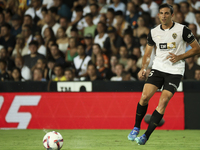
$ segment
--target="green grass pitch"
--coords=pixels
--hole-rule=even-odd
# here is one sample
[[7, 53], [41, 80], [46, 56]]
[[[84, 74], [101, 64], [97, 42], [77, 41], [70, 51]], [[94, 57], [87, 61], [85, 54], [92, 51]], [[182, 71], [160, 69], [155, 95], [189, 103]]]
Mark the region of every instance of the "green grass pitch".
[[[200, 130], [156, 130], [152, 135], [146, 145], [137, 145], [136, 142], [127, 140], [127, 135], [132, 130], [54, 130], [61, 133], [64, 140], [64, 144], [62, 150], [200, 150]], [[0, 130], [0, 150], [45, 150], [42, 143], [43, 136], [45, 135], [45, 131], [47, 132], [53, 130]], [[144, 131], [140, 131], [140, 135], [144, 133]]]

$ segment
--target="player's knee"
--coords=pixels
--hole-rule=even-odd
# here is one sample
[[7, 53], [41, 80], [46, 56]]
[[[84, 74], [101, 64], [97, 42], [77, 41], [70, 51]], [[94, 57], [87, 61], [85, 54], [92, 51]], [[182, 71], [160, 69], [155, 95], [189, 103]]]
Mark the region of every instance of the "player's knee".
[[144, 106], [145, 105], [147, 105], [149, 100], [149, 96], [145, 94], [142, 94], [140, 102], [140, 104]]

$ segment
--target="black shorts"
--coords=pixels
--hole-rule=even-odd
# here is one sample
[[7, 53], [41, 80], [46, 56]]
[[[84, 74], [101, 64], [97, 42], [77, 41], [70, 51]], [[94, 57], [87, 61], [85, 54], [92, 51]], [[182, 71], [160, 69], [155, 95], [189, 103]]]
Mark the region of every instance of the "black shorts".
[[160, 89], [162, 88], [163, 85], [163, 90], [167, 90], [174, 94], [176, 91], [182, 78], [182, 75], [174, 74], [165, 73], [157, 70], [152, 69], [150, 72], [147, 80], [146, 83], [148, 83], [152, 84], [156, 86]]

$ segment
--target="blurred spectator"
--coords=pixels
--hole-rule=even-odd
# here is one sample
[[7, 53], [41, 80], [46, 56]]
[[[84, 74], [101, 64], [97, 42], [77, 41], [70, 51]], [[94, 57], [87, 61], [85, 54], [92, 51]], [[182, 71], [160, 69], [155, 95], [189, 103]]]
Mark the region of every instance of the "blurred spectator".
[[118, 63], [118, 60], [117, 55], [111, 55], [110, 60], [110, 77], [112, 77], [116, 75], [115, 72], [115, 67]]
[[28, 25], [31, 29], [31, 33], [34, 34], [36, 32], [41, 32], [40, 26], [39, 28], [33, 21], [32, 17], [31, 16], [27, 14], [28, 15], [24, 15], [22, 27], [25, 25]]
[[186, 59], [185, 68], [184, 79], [194, 79], [195, 77], [195, 70], [200, 69], [200, 66], [196, 64], [195, 60], [194, 62], [194, 57], [190, 57]]
[[126, 46], [120, 46], [119, 53], [119, 63], [123, 64], [125, 67], [127, 65], [128, 59], [128, 52], [126, 48]]
[[35, 68], [33, 71], [33, 81], [46, 81], [45, 77], [44, 79], [43, 76], [43, 72], [41, 68]]
[[90, 10], [93, 17], [93, 24], [97, 25], [100, 20], [101, 15], [99, 13], [99, 8], [98, 4], [94, 3], [92, 4], [90, 4]]
[[115, 12], [118, 11], [122, 11], [125, 16], [126, 7], [124, 3], [122, 2], [120, 1], [122, 0], [112, 0], [113, 2], [114, 3], [110, 5], [109, 8], [113, 8]]
[[108, 36], [108, 34], [106, 32], [106, 24], [102, 22], [99, 22], [97, 25], [97, 30], [98, 34], [96, 35], [94, 39], [94, 43], [96, 43], [100, 45], [102, 49], [103, 47], [103, 45], [105, 41]]
[[47, 80], [51, 80], [55, 78], [55, 74], [53, 70], [53, 69], [55, 65], [55, 60], [53, 59], [49, 59], [47, 62], [47, 74], [45, 75]]
[[88, 64], [87, 68], [87, 72], [88, 76], [86, 77], [85, 81], [95, 81], [102, 80], [102, 78], [98, 76], [97, 77], [97, 73], [96, 66], [93, 64]]
[[42, 59], [46, 58], [44, 56], [44, 55], [38, 53], [38, 46], [39, 46], [37, 41], [31, 41], [29, 44], [29, 49], [31, 53], [27, 55], [23, 56], [24, 61], [24, 65], [28, 66], [30, 70], [35, 64], [36, 64], [37, 60], [41, 58]]
[[124, 37], [123, 35], [123, 40], [127, 49], [128, 53], [128, 55], [131, 55], [132, 53], [132, 51], [135, 46], [139, 46], [139, 41], [138, 43], [136, 39], [138, 38], [134, 38], [132, 34], [130, 33], [125, 33]]
[[195, 80], [200, 81], [200, 69], [196, 69], [195, 72]]
[[197, 27], [197, 34], [199, 38], [200, 36], [200, 11], [197, 11], [195, 14], [195, 23]]
[[56, 43], [58, 44], [59, 48], [59, 50], [63, 52], [65, 54], [67, 50], [69, 43], [68, 42], [68, 38], [66, 34], [66, 29], [64, 27], [60, 27], [57, 31], [57, 39]]
[[121, 75], [122, 77], [122, 81], [136, 81], [136, 79], [131, 76], [130, 72], [126, 71], [123, 71]]
[[32, 7], [30, 7], [26, 10], [25, 15], [27, 15], [27, 14], [31, 16], [33, 20], [33, 21], [36, 25], [37, 23], [40, 19], [43, 19], [42, 13], [41, 9], [42, 11], [42, 5], [41, 0], [31, 0]]
[[38, 42], [38, 53], [43, 54], [41, 55], [47, 56], [47, 51], [45, 46], [44, 45], [44, 41], [40, 33], [36, 32], [38, 33], [35, 33], [34, 40]]
[[109, 69], [105, 67], [104, 63], [104, 59], [102, 55], [98, 55], [96, 58], [96, 64], [97, 72], [97, 76], [103, 78], [101, 79], [106, 79], [110, 80], [111, 76], [110, 75]]
[[0, 45], [4, 46], [4, 47], [8, 52], [9, 56], [11, 55], [13, 50], [15, 46], [15, 39], [11, 34], [11, 26], [7, 23], [6, 23], [2, 25], [1, 28], [1, 34], [0, 41]]
[[93, 18], [92, 14], [86, 14], [85, 17], [84, 16], [86, 22], [88, 26], [84, 28], [84, 32], [83, 33], [85, 37], [88, 33], [91, 33], [93, 38], [94, 38], [95, 34], [96, 27], [97, 27], [93, 22]]
[[18, 34], [16, 37], [16, 42], [15, 47], [12, 53], [12, 58], [16, 57], [17, 56], [23, 56], [28, 54], [29, 52], [29, 50], [27, 46], [25, 46], [25, 40], [22, 34]]
[[120, 35], [122, 38], [124, 34], [124, 32], [126, 29], [130, 29], [131, 28], [129, 23], [127, 22], [126, 21], [122, 12], [123, 11], [117, 11], [115, 14], [116, 23], [114, 25], [115, 29], [116, 28], [118, 35]]
[[20, 56], [16, 56], [14, 60], [15, 64], [16, 67], [20, 69], [22, 77], [25, 81], [28, 80], [32, 79], [31, 78], [31, 70], [26, 66], [24, 64], [23, 58]]
[[136, 63], [137, 65], [137, 60], [138, 60], [137, 56], [133, 55], [132, 55], [128, 57], [128, 60], [127, 65], [125, 69], [127, 71], [131, 74], [131, 76], [135, 78], [136, 79], [138, 79], [138, 76], [137, 75], [140, 70], [140, 69], [141, 68], [137, 67]]
[[55, 79], [54, 77], [53, 81], [67, 81], [66, 77], [64, 75], [62, 66], [57, 64], [57, 65], [54, 66]]
[[57, 32], [57, 31], [60, 26], [61, 25], [54, 20], [56, 19], [52, 17], [54, 16], [47, 14], [46, 14], [44, 19], [46, 24], [42, 27], [42, 29], [41, 33], [44, 38], [44, 32], [47, 27], [51, 27], [54, 33], [55, 36]]
[[114, 81], [122, 81], [122, 76], [121, 75], [124, 70], [124, 65], [119, 63], [117, 64], [116, 64], [115, 68], [115, 72], [116, 76], [114, 76], [109, 80]]
[[4, 13], [2, 12], [0, 12], [0, 29], [1, 27], [5, 22], [5, 20]]
[[173, 6], [174, 2], [174, 0], [166, 0], [166, 3], [172, 6]]
[[119, 50], [119, 47], [123, 45], [124, 45], [123, 40], [117, 33], [115, 28], [111, 26], [110, 25], [107, 29], [108, 36], [105, 41], [104, 46], [104, 47], [103, 51], [108, 55], [114, 54], [118, 54]]
[[51, 55], [53, 58], [54, 60], [55, 58], [55, 63], [62, 66], [62, 67], [66, 67], [66, 63], [64, 57], [62, 55], [60, 50], [59, 49], [57, 44], [55, 43], [51, 45], [50, 49]]
[[[180, 2], [184, 2], [188, 0], [174, 0], [174, 4], [175, 3], [179, 4]], [[163, 3], [166, 3], [167, 0], [163, 0], [162, 4]]]
[[114, 24], [115, 12], [113, 8], [108, 8], [106, 15], [107, 21], [107, 26], [113, 26]]
[[69, 7], [67, 5], [63, 4], [63, 0], [54, 0], [54, 6], [57, 7], [58, 10], [57, 14], [62, 17], [65, 17], [69, 20], [71, 20], [71, 16], [72, 14]]
[[11, 24], [11, 19], [13, 15], [12, 10], [8, 8], [3, 11], [4, 15], [5, 23], [7, 23]]
[[8, 52], [4, 47], [0, 49], [0, 59], [5, 61], [6, 63], [7, 68], [6, 69], [10, 76], [10, 74], [12, 69], [15, 65], [12, 59], [9, 57]]
[[48, 9], [52, 6], [54, 5], [54, 0], [43, 0], [42, 4], [44, 8], [45, 7]]
[[143, 0], [143, 4], [140, 6], [144, 12], [148, 12], [150, 14], [151, 18], [155, 18], [158, 13], [158, 7], [159, 7], [157, 3], [152, 0]]
[[52, 16], [55, 20], [57, 23], [59, 21], [60, 17], [61, 16], [57, 14], [58, 12], [58, 8], [54, 6], [48, 9], [48, 14]]
[[76, 76], [79, 77], [83, 77], [87, 76], [87, 68], [89, 61], [90, 63], [91, 58], [90, 56], [86, 56], [85, 51], [85, 45], [81, 44], [80, 43], [77, 47], [78, 56], [75, 57], [73, 61], [74, 62], [74, 66], [76, 70]]
[[132, 29], [133, 29], [137, 27], [137, 22], [139, 15], [139, 14], [136, 9], [136, 5], [132, 2], [128, 2], [127, 5], [127, 9], [129, 13], [130, 14], [126, 15], [125, 20], [131, 25]]
[[107, 24], [107, 19], [106, 14], [101, 14], [101, 16], [99, 22], [104, 22], [102, 23]]
[[47, 8], [46, 7], [42, 7], [42, 11], [41, 9], [42, 13], [42, 19], [41, 19], [37, 22], [37, 26], [40, 28], [42, 28], [45, 24], [45, 23], [44, 19], [46, 15], [48, 12]]
[[45, 44], [46, 48], [47, 47], [50, 39], [54, 41], [56, 41], [56, 38], [53, 31], [51, 27], [47, 27], [44, 31], [44, 39], [43, 37]]
[[10, 81], [24, 81], [24, 80], [21, 75], [21, 70], [18, 68], [16, 67], [12, 69]]
[[83, 13], [83, 7], [81, 5], [77, 5], [74, 10], [76, 15], [77, 16], [73, 19], [74, 20], [70, 22], [70, 25], [73, 26], [73, 25], [76, 26], [77, 24], [77, 28], [80, 30], [82, 30], [86, 25], [87, 27], [87, 25], [84, 18]]
[[93, 43], [92, 49], [93, 47], [92, 58], [92, 63], [96, 65], [97, 65], [96, 62], [97, 56], [101, 55], [102, 57], [103, 55], [104, 61], [104, 67], [108, 68], [109, 66], [109, 60], [107, 56], [103, 53], [101, 48], [100, 45], [95, 43], [94, 45]]
[[176, 22], [186, 26], [188, 27], [189, 23], [184, 21], [184, 17], [183, 13], [179, 12], [177, 12], [176, 17]]
[[12, 16], [11, 21], [12, 22], [11, 35], [13, 35], [14, 37], [19, 34], [20, 34], [22, 30], [21, 21], [21, 17], [17, 14], [16, 14]]
[[138, 59], [137, 64], [138, 67], [141, 68], [142, 62], [142, 54], [140, 48], [141, 47], [134, 47], [133, 49], [133, 53], [132, 54], [137, 56]]
[[70, 27], [70, 24], [66, 18], [65, 17], [61, 17], [59, 20], [60, 27], [62, 27], [66, 29], [65, 32], [68, 38], [69, 36], [70, 38], [70, 31], [72, 27], [71, 25]]
[[28, 47], [30, 42], [33, 40], [33, 34], [32, 36], [31, 26], [27, 25], [23, 25], [22, 28], [22, 35], [25, 39], [25, 46], [27, 46]]
[[7, 8], [11, 10], [12, 12], [12, 14], [18, 14], [19, 12], [19, 8], [18, 10], [19, 6], [19, 0], [7, 0], [6, 7]]
[[196, 11], [199, 11], [200, 9], [200, 1], [196, 0], [188, 0], [188, 2], [190, 5], [191, 8], [192, 6], [192, 10], [189, 10], [194, 12]]
[[31, 71], [33, 72], [36, 68], [41, 69], [43, 74], [43, 76], [46, 80], [48, 70], [46, 66], [47, 66], [47, 64], [46, 59], [38, 59], [37, 62], [34, 67], [32, 67]]
[[173, 10], [174, 16], [172, 18], [173, 21], [176, 22], [177, 22], [177, 20], [176, 16], [179, 11], [180, 13], [180, 5], [175, 3], [171, 6], [173, 6]]
[[180, 5], [180, 9], [181, 13], [183, 13], [185, 19], [183, 20], [186, 22], [190, 23], [190, 24], [194, 23], [195, 19], [195, 16], [193, 12], [190, 12], [189, 8], [190, 6], [188, 2], [181, 2]]
[[98, 13], [102, 14], [106, 14], [107, 12], [107, 10], [109, 6], [106, 2], [106, 0], [98, 0], [98, 3], [100, 12]]
[[71, 21], [72, 23], [76, 17], [76, 12], [74, 10], [77, 5], [81, 5], [83, 8], [83, 16], [87, 14], [88, 13], [90, 13], [90, 8], [88, 4], [88, 0], [77, 0], [79, 1], [75, 1], [72, 9], [73, 11]]
[[138, 27], [137, 28], [133, 30], [133, 35], [134, 37], [138, 37], [138, 38], [143, 34], [147, 34], [148, 36], [149, 31], [150, 31], [145, 22], [145, 20], [143, 16], [139, 16], [137, 22]]
[[93, 41], [92, 34], [88, 33], [84, 38], [84, 42], [86, 46], [85, 52], [86, 54], [87, 55], [91, 57], [92, 53], [92, 49]]
[[74, 81], [74, 77], [73, 70], [69, 68], [66, 68], [64, 71], [64, 75], [68, 82], [69, 81]]
[[8, 81], [9, 79], [9, 75], [7, 71], [6, 70], [7, 66], [6, 61], [1, 59], [0, 62], [0, 81]]
[[78, 45], [77, 41], [75, 37], [71, 37], [70, 39], [69, 37], [69, 48], [68, 48], [66, 53], [65, 56], [65, 61], [68, 62], [73, 62], [73, 59], [78, 55], [77, 50], [77, 45]]

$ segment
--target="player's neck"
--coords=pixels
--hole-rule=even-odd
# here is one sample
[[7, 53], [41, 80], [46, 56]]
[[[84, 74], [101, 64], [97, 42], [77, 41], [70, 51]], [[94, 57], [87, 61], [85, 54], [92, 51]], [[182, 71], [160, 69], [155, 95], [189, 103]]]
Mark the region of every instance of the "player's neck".
[[171, 23], [164, 25], [163, 23], [162, 25], [162, 29], [166, 30], [164, 29], [170, 29], [173, 25], [173, 21], [169, 22]]

